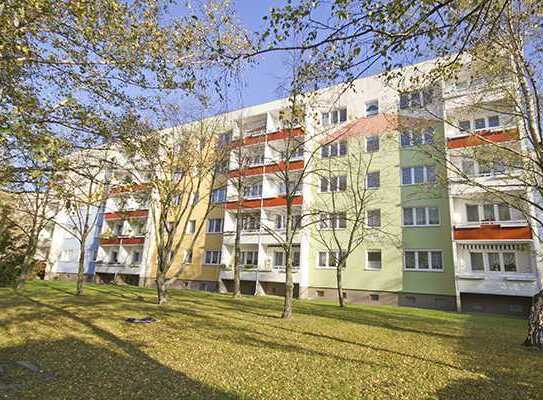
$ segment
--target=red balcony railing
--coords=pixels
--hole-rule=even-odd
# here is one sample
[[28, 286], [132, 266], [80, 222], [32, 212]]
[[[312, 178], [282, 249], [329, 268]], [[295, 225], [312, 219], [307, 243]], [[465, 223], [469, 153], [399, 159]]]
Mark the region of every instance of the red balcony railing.
[[480, 145], [484, 144], [489, 141], [497, 143], [514, 140], [518, 140], [519, 136], [518, 128], [512, 128], [512, 129], [489, 131], [479, 131], [469, 135], [457, 138], [449, 138], [447, 141], [447, 145], [449, 149], [469, 147]]
[[473, 228], [454, 228], [453, 234], [454, 240], [476, 240], [480, 241], [487, 240], [528, 240], [532, 238], [532, 233], [529, 226], [502, 226], [498, 224], [484, 224], [479, 227]]

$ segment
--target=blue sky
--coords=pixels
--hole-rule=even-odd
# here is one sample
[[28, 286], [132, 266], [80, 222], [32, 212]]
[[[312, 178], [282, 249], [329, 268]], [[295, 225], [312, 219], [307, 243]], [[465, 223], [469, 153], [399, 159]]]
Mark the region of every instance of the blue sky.
[[[241, 99], [243, 106], [247, 106], [267, 102], [282, 97], [278, 88], [282, 80], [286, 77], [287, 73], [284, 67], [284, 61], [287, 54], [272, 53], [267, 54], [265, 58], [260, 59], [259, 63], [250, 67], [245, 75], [245, 80]], [[262, 30], [266, 25], [262, 18], [274, 6], [280, 6], [286, 2], [275, 0], [236, 0], [234, 4], [243, 25], [248, 29], [253, 31]]]

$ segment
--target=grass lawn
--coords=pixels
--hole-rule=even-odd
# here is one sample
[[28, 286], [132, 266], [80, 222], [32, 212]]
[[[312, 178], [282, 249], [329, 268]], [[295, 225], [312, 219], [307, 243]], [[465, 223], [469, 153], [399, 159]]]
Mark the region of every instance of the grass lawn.
[[[83, 298], [72, 296], [74, 284], [65, 282], [33, 282], [18, 294], [10, 289], [0, 289], [0, 399], [238, 399], [516, 399], [543, 399], [543, 354], [522, 347], [526, 325], [525, 321], [514, 318], [461, 314], [393, 307], [350, 306], [345, 311], [330, 303], [302, 301], [296, 304], [294, 317], [290, 322], [279, 319], [282, 299], [245, 297], [237, 301], [225, 295], [179, 290], [171, 290], [171, 303], [163, 308], [154, 305], [154, 291], [141, 288], [88, 285]], [[161, 322], [147, 325], [134, 325], [123, 321], [129, 316], [142, 317], [147, 315], [157, 317]], [[28, 361], [47, 371], [43, 375], [13, 365], [17, 361]]]

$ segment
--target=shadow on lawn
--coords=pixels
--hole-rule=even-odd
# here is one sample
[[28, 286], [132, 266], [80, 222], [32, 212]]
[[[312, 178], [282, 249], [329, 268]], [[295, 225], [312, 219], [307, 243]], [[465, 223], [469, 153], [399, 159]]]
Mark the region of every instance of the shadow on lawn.
[[237, 395], [219, 390], [194, 380], [160, 363], [132, 344], [123, 340], [111, 333], [65, 309], [41, 302], [25, 295], [19, 296], [39, 307], [47, 309], [52, 316], [56, 315], [68, 318], [88, 329], [108, 345], [102, 347], [73, 338], [56, 341], [29, 342], [22, 346], [0, 349], [0, 359], [2, 363], [13, 361], [28, 360], [39, 366], [47, 372], [56, 376], [53, 380], [47, 382], [19, 377], [28, 382], [3, 382], [8, 385], [23, 386], [5, 393], [10, 399], [33, 398], [39, 399], [52, 398], [79, 398], [84, 391], [93, 391], [93, 399], [186, 399], [239, 399]]
[[[133, 347], [109, 337], [108, 340], [114, 340], [116, 345], [122, 345], [122, 351], [111, 351], [110, 349], [73, 338], [55, 341], [29, 342], [22, 346], [0, 349], [0, 361], [5, 369], [0, 377], [3, 399], [74, 399], [85, 398], [91, 393], [90, 398], [103, 400], [126, 399], [237, 399], [236, 395], [218, 390], [194, 380], [181, 373], [165, 366]], [[23, 360], [28, 361], [44, 370], [43, 377], [38, 373], [21, 370], [14, 362]]]

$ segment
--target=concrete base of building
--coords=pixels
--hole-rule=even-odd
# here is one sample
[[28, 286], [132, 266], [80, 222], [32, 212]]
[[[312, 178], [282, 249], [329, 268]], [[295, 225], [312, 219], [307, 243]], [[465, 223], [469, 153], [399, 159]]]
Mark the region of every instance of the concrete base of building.
[[[188, 280], [184, 280], [180, 279], [172, 283], [169, 287], [174, 289], [177, 288], [205, 291], [210, 292], [219, 292], [219, 287], [218, 282], [214, 281]], [[139, 285], [143, 287], [154, 288], [156, 287], [155, 278], [145, 278], [141, 277], [139, 281]]]
[[[405, 306], [452, 311], [456, 311], [456, 301], [455, 296], [433, 295], [423, 294], [376, 291], [346, 289], [342, 292], [346, 303], [359, 304], [389, 305], [400, 306]], [[327, 288], [311, 287], [307, 289], [308, 299], [316, 299], [337, 300], [337, 290], [334, 288]]]
[[96, 273], [95, 278], [95, 283], [102, 284], [109, 284], [113, 283], [121, 285], [126, 285], [139, 286], [139, 276], [131, 274], [120, 274], [100, 273]]
[[[77, 279], [77, 274], [75, 273], [58, 273], [48, 272], [45, 277], [45, 280], [61, 280], [76, 281]], [[94, 281], [94, 276], [92, 275], [85, 274], [84, 277], [84, 282], [89, 283], [93, 283]]]
[[[242, 280], [240, 283], [240, 289], [242, 294], [249, 295], [266, 295], [285, 296], [285, 283], [259, 281], [259, 287], [256, 286], [256, 282], [252, 281]], [[223, 279], [222, 282], [228, 293], [233, 293], [234, 281], [232, 280], [227, 280]], [[294, 297], [297, 298], [299, 297], [299, 285], [294, 283]]]
[[477, 312], [526, 316], [529, 314], [532, 301], [531, 297], [511, 296], [484, 294], [460, 293], [461, 304], [463, 312]]

